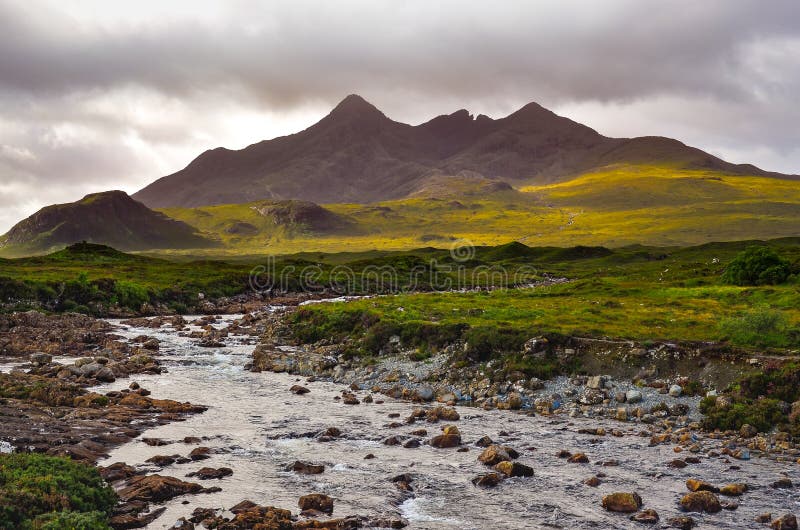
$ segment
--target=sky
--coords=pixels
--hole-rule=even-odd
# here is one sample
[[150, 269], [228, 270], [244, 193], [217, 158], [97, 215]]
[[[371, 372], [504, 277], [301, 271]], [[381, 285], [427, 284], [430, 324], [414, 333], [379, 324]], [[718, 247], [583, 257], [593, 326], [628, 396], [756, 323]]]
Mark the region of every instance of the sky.
[[0, 0], [0, 233], [47, 204], [76, 201], [88, 193], [112, 189], [134, 192], [159, 177], [179, 170], [206, 149], [222, 146], [234, 149], [304, 129], [320, 119], [347, 94], [358, 93], [397, 121], [415, 124], [463, 108], [498, 119], [532, 100], [610, 136], [662, 135], [676, 138], [735, 163], [753, 163], [768, 170], [800, 174], [800, 3], [796, 0], [557, 0], [487, 2], [469, 1], [207, 1]]

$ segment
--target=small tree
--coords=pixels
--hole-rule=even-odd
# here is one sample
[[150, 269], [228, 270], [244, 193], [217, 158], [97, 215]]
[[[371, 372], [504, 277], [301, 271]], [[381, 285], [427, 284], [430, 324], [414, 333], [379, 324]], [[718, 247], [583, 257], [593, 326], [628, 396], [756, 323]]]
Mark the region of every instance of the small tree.
[[785, 282], [789, 277], [791, 270], [789, 261], [783, 258], [772, 248], [760, 246], [749, 247], [734, 258], [723, 273], [722, 279], [724, 283], [741, 286], [766, 285], [773, 285]]

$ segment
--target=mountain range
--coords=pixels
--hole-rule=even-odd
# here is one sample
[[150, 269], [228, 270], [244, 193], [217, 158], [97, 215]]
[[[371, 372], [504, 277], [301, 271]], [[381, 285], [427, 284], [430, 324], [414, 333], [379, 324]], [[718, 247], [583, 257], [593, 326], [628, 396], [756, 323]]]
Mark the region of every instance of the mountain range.
[[796, 219], [800, 217], [800, 184], [795, 176], [768, 172], [751, 165], [730, 163], [673, 139], [661, 137], [611, 138], [532, 103], [499, 120], [461, 110], [414, 126], [393, 121], [361, 97], [350, 94], [317, 124], [295, 134], [260, 142], [240, 150], [220, 148], [206, 151], [179, 172], [160, 178], [131, 197], [120, 191], [92, 194], [77, 202], [46, 207], [19, 223], [0, 239], [0, 255], [8, 257], [42, 253], [80, 241], [107, 244], [123, 250], [152, 250], [200, 255], [217, 255], [413, 248], [424, 245], [445, 246], [463, 238], [485, 246], [517, 240], [530, 245], [629, 244], [687, 245], [715, 241], [799, 235]]
[[358, 95], [349, 95], [320, 121], [302, 132], [256, 143], [240, 150], [218, 148], [204, 152], [184, 169], [157, 180], [132, 196], [152, 208], [189, 207], [250, 202], [263, 199], [299, 199], [321, 203], [370, 202], [402, 198], [416, 193], [435, 177], [447, 177], [467, 171], [485, 178], [528, 184], [555, 182], [611, 164], [669, 164], [678, 168], [715, 170], [731, 174], [769, 175], [752, 165], [735, 165], [671, 139], [660, 137], [644, 137], [628, 139], [608, 138], [588, 127], [557, 115], [533, 102], [506, 117], [495, 120], [483, 115], [475, 117], [465, 110], [437, 117], [418, 126], [395, 122]]

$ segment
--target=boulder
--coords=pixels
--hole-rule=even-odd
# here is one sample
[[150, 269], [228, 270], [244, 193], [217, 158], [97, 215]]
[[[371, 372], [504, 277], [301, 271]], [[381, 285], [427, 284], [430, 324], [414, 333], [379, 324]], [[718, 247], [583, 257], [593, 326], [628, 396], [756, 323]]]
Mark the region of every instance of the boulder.
[[488, 466], [493, 466], [503, 461], [510, 461], [518, 458], [519, 454], [517, 451], [510, 447], [497, 445], [489, 445], [478, 457], [478, 461]]
[[642, 507], [642, 499], [637, 493], [633, 492], [629, 493], [625, 492], [617, 492], [604, 496], [602, 499], [602, 507], [611, 512], [631, 513], [636, 512]]
[[671, 386], [670, 387], [668, 392], [671, 397], [677, 397], [681, 396], [683, 392], [683, 388], [679, 385], [675, 384]]
[[632, 521], [644, 524], [656, 524], [659, 520], [658, 514], [655, 510], [651, 509], [647, 509], [642, 511], [631, 516], [630, 518]]
[[709, 491], [696, 491], [686, 495], [680, 500], [680, 504], [683, 510], [691, 512], [695, 512], [718, 513], [722, 508], [719, 499], [715, 494]]
[[694, 519], [688, 516], [677, 516], [669, 519], [667, 522], [668, 525], [673, 528], [677, 528], [683, 530], [691, 530], [694, 526]]
[[771, 528], [775, 530], [797, 530], [798, 526], [797, 521], [795, 516], [791, 514], [787, 514], [771, 522]]
[[534, 475], [534, 471], [531, 467], [517, 462], [503, 461], [495, 465], [494, 469], [503, 474], [509, 477], [530, 477]]
[[300, 395], [306, 394], [310, 392], [311, 391], [307, 388], [303, 386], [299, 385], [294, 385], [290, 387], [290, 391], [295, 394]]
[[294, 463], [287, 467], [287, 471], [291, 471], [300, 474], [320, 474], [324, 472], [325, 466], [323, 465], [317, 465], [299, 461], [295, 461]]
[[492, 472], [480, 475], [471, 480], [474, 486], [488, 488], [497, 486], [504, 478], [501, 474]]
[[194, 472], [192, 472], [186, 475], [188, 477], [196, 477], [201, 480], [220, 479], [229, 476], [233, 474], [233, 470], [229, 468], [225, 467], [219, 468], [217, 469], [209, 467], [204, 467]]
[[332, 498], [323, 494], [314, 493], [300, 497], [298, 503], [299, 508], [303, 511], [315, 511], [330, 514], [333, 512], [334, 502]]
[[731, 483], [733, 484], [728, 484], [719, 489], [719, 493], [723, 495], [730, 496], [739, 496], [746, 492], [748, 488], [746, 484], [742, 483]]
[[118, 495], [122, 501], [127, 502], [135, 500], [150, 502], [163, 502], [185, 494], [203, 492], [204, 488], [200, 484], [183, 481], [173, 477], [157, 475], [133, 477], [124, 488], [118, 491]]
[[693, 492], [702, 491], [708, 491], [718, 493], [720, 489], [707, 482], [697, 479], [688, 479], [686, 482], [687, 489]]
[[642, 401], [643, 397], [642, 393], [638, 390], [628, 390], [625, 395], [625, 401], [632, 404], [637, 403]]

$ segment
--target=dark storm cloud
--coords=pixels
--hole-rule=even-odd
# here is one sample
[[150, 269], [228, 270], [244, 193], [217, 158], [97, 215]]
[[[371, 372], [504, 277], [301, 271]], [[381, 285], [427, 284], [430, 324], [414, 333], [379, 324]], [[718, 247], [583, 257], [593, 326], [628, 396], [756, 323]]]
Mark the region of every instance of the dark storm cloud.
[[[800, 171], [797, 95], [800, 91], [800, 10], [796, 0], [608, 1], [537, 2], [298, 2], [142, 3], [130, 8], [114, 2], [0, 2], [0, 167], [0, 202], [11, 194], [28, 193], [25, 204], [43, 204], [57, 188], [67, 201], [88, 190], [128, 186], [132, 189], [187, 163], [201, 146], [228, 145], [235, 140], [221, 132], [223, 121], [230, 129], [232, 116], [304, 109], [314, 117], [352, 91], [364, 95], [394, 119], [415, 122], [463, 107], [497, 116], [535, 99], [611, 135], [670, 134], [740, 162], [749, 161], [777, 170]], [[0, 231], [8, 226], [10, 209], [0, 214]], [[250, 142], [269, 135], [254, 130]]]

